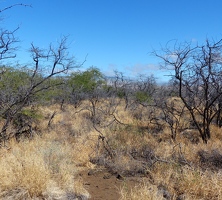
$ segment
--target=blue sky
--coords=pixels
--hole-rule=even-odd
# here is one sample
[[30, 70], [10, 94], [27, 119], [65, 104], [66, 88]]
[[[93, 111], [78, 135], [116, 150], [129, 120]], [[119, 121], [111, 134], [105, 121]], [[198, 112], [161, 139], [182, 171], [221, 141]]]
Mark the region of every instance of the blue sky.
[[159, 60], [149, 54], [154, 49], [158, 50], [170, 40], [174, 39], [181, 42], [186, 41], [194, 41], [202, 44], [207, 38], [218, 40], [222, 38], [222, 0], [216, 0], [207, 1], [199, 0], [0, 0], [0, 8], [2, 9], [7, 6], [17, 3], [31, 4], [33, 8], [25, 7], [15, 7], [3, 13], [4, 21], [1, 23], [3, 27], [10, 29], [20, 26], [20, 30], [16, 33], [21, 41], [20, 46], [20, 51], [17, 58], [20, 63], [26, 63], [30, 58], [28, 51], [32, 42], [37, 46], [45, 48], [52, 42], [56, 42], [63, 35], [69, 35], [70, 49], [70, 53], [75, 55], [77, 61], [81, 63], [87, 54], [87, 59], [82, 68], [87, 68], [91, 66], [97, 66], [105, 75], [112, 75], [113, 71], [117, 70], [122, 72], [127, 76], [133, 77], [139, 74], [152, 74], [162, 80], [166, 80], [168, 72], [159, 69]]

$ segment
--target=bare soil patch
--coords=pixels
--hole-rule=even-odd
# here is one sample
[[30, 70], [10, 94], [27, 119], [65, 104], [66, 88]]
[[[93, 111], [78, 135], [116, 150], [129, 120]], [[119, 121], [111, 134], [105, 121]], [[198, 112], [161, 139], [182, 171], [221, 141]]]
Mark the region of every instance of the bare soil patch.
[[92, 169], [94, 170], [89, 170], [81, 172], [80, 175], [83, 179], [86, 190], [90, 193], [91, 198], [89, 199], [94, 200], [116, 200], [120, 199], [120, 189], [123, 187], [129, 189], [133, 187], [142, 180], [141, 179], [140, 177], [123, 177], [119, 174], [114, 174], [110, 173], [107, 169]]

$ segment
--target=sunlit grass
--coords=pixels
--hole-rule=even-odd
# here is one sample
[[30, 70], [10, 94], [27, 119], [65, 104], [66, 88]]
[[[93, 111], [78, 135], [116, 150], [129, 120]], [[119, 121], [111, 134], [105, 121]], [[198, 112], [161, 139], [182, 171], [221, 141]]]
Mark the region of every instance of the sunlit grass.
[[[171, 199], [175, 199], [179, 197], [187, 199], [222, 199], [222, 176], [220, 170], [215, 171], [208, 169], [202, 170], [198, 152], [202, 150], [208, 152], [221, 149], [221, 131], [217, 126], [212, 126], [212, 136], [207, 145], [201, 142], [195, 144], [178, 132], [175, 142], [172, 140], [169, 128], [165, 127], [163, 131], [153, 134], [153, 128], [144, 118], [148, 112], [139, 108], [138, 114], [142, 113], [143, 117], [141, 120], [134, 116], [133, 112], [128, 110], [124, 110], [124, 105], [119, 105], [116, 110], [115, 116], [118, 122], [106, 127], [97, 127], [99, 132], [94, 128], [90, 116], [89, 110], [85, 109], [88, 102], [84, 102], [82, 107], [76, 108], [70, 105], [65, 105], [62, 111], [59, 105], [55, 105], [39, 108], [43, 117], [38, 125], [42, 133], [36, 136], [31, 140], [27, 139], [23, 139], [18, 143], [13, 139], [8, 142], [5, 147], [0, 149], [0, 198], [22, 199], [39, 197], [46, 198], [66, 198], [67, 194], [75, 196], [84, 196], [88, 199], [89, 195], [84, 186], [84, 181], [79, 175], [80, 171], [96, 167], [96, 163], [92, 164], [90, 160], [94, 157], [103, 159], [103, 163], [115, 172], [121, 173], [124, 176], [130, 176], [139, 174], [146, 178], [140, 183], [136, 184], [134, 188], [121, 187], [119, 191], [122, 200], [130, 199], [134, 200], [139, 199], [143, 200], [152, 199], [163, 199], [164, 192], [169, 195]], [[97, 137], [102, 133], [105, 138], [105, 144]], [[48, 122], [55, 111], [56, 113], [48, 128]], [[114, 157], [111, 159], [107, 149], [113, 152]], [[143, 165], [144, 160], [149, 164]], [[107, 144], [106, 148], [102, 145]], [[185, 124], [186, 120], [182, 122]]]
[[124, 186], [120, 188], [120, 196], [121, 194], [120, 200], [139, 200], [137, 199], [144, 200], [163, 200], [165, 199], [162, 194], [158, 192], [158, 189], [156, 185], [153, 185], [147, 182], [143, 182], [143, 183], [138, 184], [134, 187], [132, 188], [128, 188]]
[[[72, 193], [76, 195], [82, 195], [89, 196], [87, 192], [84, 188], [81, 180], [77, 175], [80, 169], [89, 166], [89, 154], [92, 150], [90, 142], [84, 136], [80, 138], [75, 138], [65, 131], [63, 126], [58, 126], [60, 120], [65, 120], [62, 112], [57, 115], [58, 119], [55, 129], [51, 129], [47, 128], [47, 123], [41, 123], [42, 132], [41, 136], [37, 136], [32, 140], [26, 140], [19, 143], [12, 140], [7, 144], [7, 147], [0, 149], [0, 195], [3, 197], [10, 194], [15, 195], [12, 191], [20, 189], [23, 191], [21, 195], [27, 195], [22, 198], [29, 196], [32, 198], [42, 196], [64, 196], [68, 193]], [[14, 196], [15, 200], [18, 197]]]

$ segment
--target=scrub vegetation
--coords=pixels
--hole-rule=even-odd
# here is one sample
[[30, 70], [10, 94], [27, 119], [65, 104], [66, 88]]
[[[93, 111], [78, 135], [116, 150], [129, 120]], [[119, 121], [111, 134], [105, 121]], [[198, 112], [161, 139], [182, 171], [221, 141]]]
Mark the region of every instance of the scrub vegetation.
[[[29, 66], [7, 66], [4, 61], [15, 57], [16, 51], [14, 45], [17, 41], [15, 37], [16, 30], [1, 30], [0, 39], [0, 57], [1, 61], [0, 72], [0, 199], [89, 199], [93, 197], [88, 190], [87, 182], [81, 174], [85, 171], [95, 172], [103, 170], [107, 172], [104, 181], [112, 175], [123, 183], [118, 189], [118, 198], [123, 200], [134, 199], [170, 199], [174, 200], [191, 199], [222, 199], [222, 183], [221, 179], [222, 161], [221, 127], [222, 123], [221, 103], [222, 97], [222, 40], [216, 41], [207, 41], [202, 46], [188, 43], [170, 45], [160, 51], [152, 52], [162, 61], [162, 67], [173, 70], [171, 81], [163, 85], [159, 84], [153, 75], [139, 75], [135, 79], [125, 78], [124, 73], [116, 71], [114, 77], [107, 77], [97, 68], [93, 66], [84, 71], [80, 69], [82, 64], [77, 64], [74, 57], [70, 56], [67, 46], [68, 37], [63, 37], [55, 44], [51, 44], [44, 50], [33, 44], [30, 49], [33, 64]], [[11, 9], [18, 4], [3, 10]], [[135, 184], [127, 184], [131, 181]]]

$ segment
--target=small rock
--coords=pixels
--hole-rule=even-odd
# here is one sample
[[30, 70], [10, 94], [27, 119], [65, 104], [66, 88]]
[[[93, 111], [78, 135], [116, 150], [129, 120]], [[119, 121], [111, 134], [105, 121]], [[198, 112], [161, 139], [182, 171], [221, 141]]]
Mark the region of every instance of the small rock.
[[124, 177], [122, 175], [118, 174], [117, 174], [116, 178], [120, 180], [124, 180]]
[[105, 174], [103, 177], [103, 179], [110, 179], [111, 178], [111, 174]]
[[89, 170], [88, 175], [90, 176], [94, 174], [95, 173], [94, 170]]

